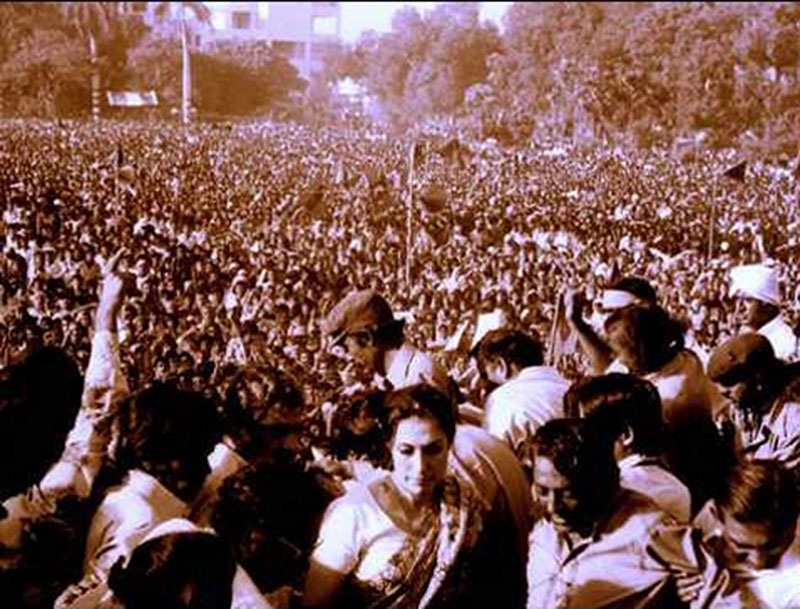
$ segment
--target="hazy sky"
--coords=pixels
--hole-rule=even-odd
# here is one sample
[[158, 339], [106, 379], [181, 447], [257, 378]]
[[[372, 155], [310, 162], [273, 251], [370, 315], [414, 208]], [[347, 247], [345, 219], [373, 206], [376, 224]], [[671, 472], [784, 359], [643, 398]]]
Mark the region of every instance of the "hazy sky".
[[[362, 32], [372, 29], [378, 32], [386, 32], [390, 30], [392, 17], [397, 10], [405, 6], [412, 6], [421, 12], [431, 9], [440, 3], [434, 2], [341, 2], [341, 33], [345, 42], [355, 42]], [[483, 19], [491, 20], [501, 27], [501, 19], [511, 2], [481, 2], [481, 15]]]

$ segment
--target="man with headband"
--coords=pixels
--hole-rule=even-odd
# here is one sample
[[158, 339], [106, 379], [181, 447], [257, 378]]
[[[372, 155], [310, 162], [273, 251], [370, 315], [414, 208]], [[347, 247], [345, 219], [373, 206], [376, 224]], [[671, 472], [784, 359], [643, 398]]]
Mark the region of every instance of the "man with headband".
[[[627, 372], [617, 360], [616, 362], [612, 349], [593, 326], [584, 319], [584, 310], [587, 303], [582, 293], [569, 292], [565, 300], [567, 320], [577, 336], [582, 349], [592, 359], [595, 373], [614, 372]], [[601, 329], [605, 320], [616, 311], [629, 306], [652, 306], [657, 304], [657, 296], [653, 287], [644, 279], [637, 277], [625, 277], [612, 284], [602, 292], [596, 326]]]

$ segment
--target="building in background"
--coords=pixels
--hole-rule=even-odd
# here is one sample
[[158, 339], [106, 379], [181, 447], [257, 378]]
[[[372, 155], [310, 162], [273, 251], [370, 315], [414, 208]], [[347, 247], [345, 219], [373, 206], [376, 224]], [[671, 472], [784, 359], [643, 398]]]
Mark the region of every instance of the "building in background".
[[[207, 25], [193, 23], [191, 40], [194, 47], [209, 50], [225, 45], [232, 45], [265, 43], [286, 56], [299, 72], [300, 76], [308, 80], [322, 69], [324, 56], [328, 47], [339, 43], [341, 39], [341, 8], [339, 2], [204, 2], [205, 6], [211, 11], [211, 23]], [[144, 21], [160, 35], [172, 36], [178, 33], [178, 3], [174, 3], [173, 19], [161, 22], [156, 18], [156, 2], [127, 2], [124, 7], [130, 12], [142, 15]], [[194, 21], [194, 15], [189, 9], [185, 14], [188, 21]]]

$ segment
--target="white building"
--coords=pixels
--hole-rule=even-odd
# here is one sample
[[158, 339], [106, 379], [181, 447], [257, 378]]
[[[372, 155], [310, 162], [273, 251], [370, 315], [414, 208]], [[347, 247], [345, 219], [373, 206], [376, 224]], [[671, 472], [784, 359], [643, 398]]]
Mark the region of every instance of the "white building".
[[[301, 77], [307, 79], [322, 69], [325, 52], [329, 46], [337, 44], [341, 39], [341, 8], [339, 2], [204, 2], [205, 6], [211, 11], [211, 25], [198, 24], [191, 10], [186, 9], [185, 14], [190, 26], [192, 44], [198, 48], [212, 49], [220, 45], [268, 42], [272, 47], [285, 55], [297, 69]], [[178, 21], [179, 3], [172, 3], [170, 9], [173, 19], [160, 23], [156, 16], [157, 2], [125, 2], [128, 11], [142, 15], [146, 23], [162, 35], [171, 36], [178, 34]]]

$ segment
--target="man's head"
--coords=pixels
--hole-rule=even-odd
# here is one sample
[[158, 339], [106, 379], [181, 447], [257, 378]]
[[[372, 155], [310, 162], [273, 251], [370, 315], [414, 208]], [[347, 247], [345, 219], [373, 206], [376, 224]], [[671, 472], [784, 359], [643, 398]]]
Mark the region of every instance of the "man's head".
[[610, 443], [588, 421], [573, 419], [560, 419], [547, 422], [537, 431], [532, 442], [534, 459], [533, 478], [533, 497], [545, 511], [546, 516], [560, 533], [574, 532], [587, 536], [599, 518], [606, 514], [619, 487], [619, 472]]
[[615, 457], [619, 460], [631, 454], [658, 456], [663, 452], [665, 428], [662, 413], [662, 405], [657, 389], [648, 381], [626, 374], [613, 373], [602, 376], [589, 378], [573, 385], [564, 397], [565, 414], [572, 417], [585, 417], [613, 442]]
[[191, 502], [201, 487], [209, 470], [207, 458], [214, 446], [221, 438], [221, 426], [214, 403], [197, 393], [178, 389], [170, 384], [157, 383], [129, 397], [121, 403], [118, 416], [115, 422], [117, 443], [115, 447], [115, 459], [123, 471], [138, 469], [151, 475], [182, 500]]
[[500, 385], [517, 376], [524, 368], [543, 365], [543, 349], [541, 343], [537, 340], [520, 331], [507, 329], [489, 331], [482, 339], [477, 347], [477, 354], [478, 366], [484, 378], [494, 385]]
[[353, 291], [334, 306], [323, 323], [323, 332], [331, 338], [333, 345], [343, 345], [346, 349], [349, 357], [359, 365], [381, 373], [385, 352], [402, 347], [404, 322], [395, 320], [391, 308], [384, 298], [372, 290]]
[[775, 356], [774, 351], [768, 339], [760, 334], [752, 333], [745, 333], [730, 339], [717, 348], [712, 354], [707, 369], [709, 378], [724, 387], [727, 394], [733, 399], [737, 406], [745, 410], [758, 412], [769, 406], [782, 387], [781, 378], [781, 362]]
[[780, 314], [780, 290], [777, 270], [764, 265], [746, 265], [731, 269], [731, 276], [730, 295], [738, 298], [736, 312], [737, 322], [757, 330]]
[[622, 363], [633, 373], [642, 374], [657, 370], [670, 361], [684, 345], [682, 326], [660, 307], [654, 305], [648, 306], [631, 305], [615, 311], [605, 322], [605, 329], [609, 344]]
[[197, 532], [167, 534], [147, 541], [135, 548], [127, 565], [123, 567], [121, 558], [112, 569], [109, 579], [109, 586], [128, 609], [144, 609], [154, 607], [168, 607], [172, 609], [226, 609], [230, 607], [233, 595], [233, 582], [236, 571], [236, 562], [226, 542], [210, 532]]
[[261, 365], [244, 367], [235, 374], [226, 392], [224, 411], [227, 431], [242, 456], [251, 461], [292, 461], [303, 458], [305, 450], [302, 442], [306, 426], [305, 396], [292, 377], [271, 366]]
[[732, 472], [726, 485], [720, 485], [720, 492], [714, 501], [714, 508], [722, 526], [722, 559], [728, 568], [735, 572], [757, 569], [774, 568], [794, 540], [800, 499], [795, 479], [779, 463], [772, 461], [755, 461], [740, 463]]

